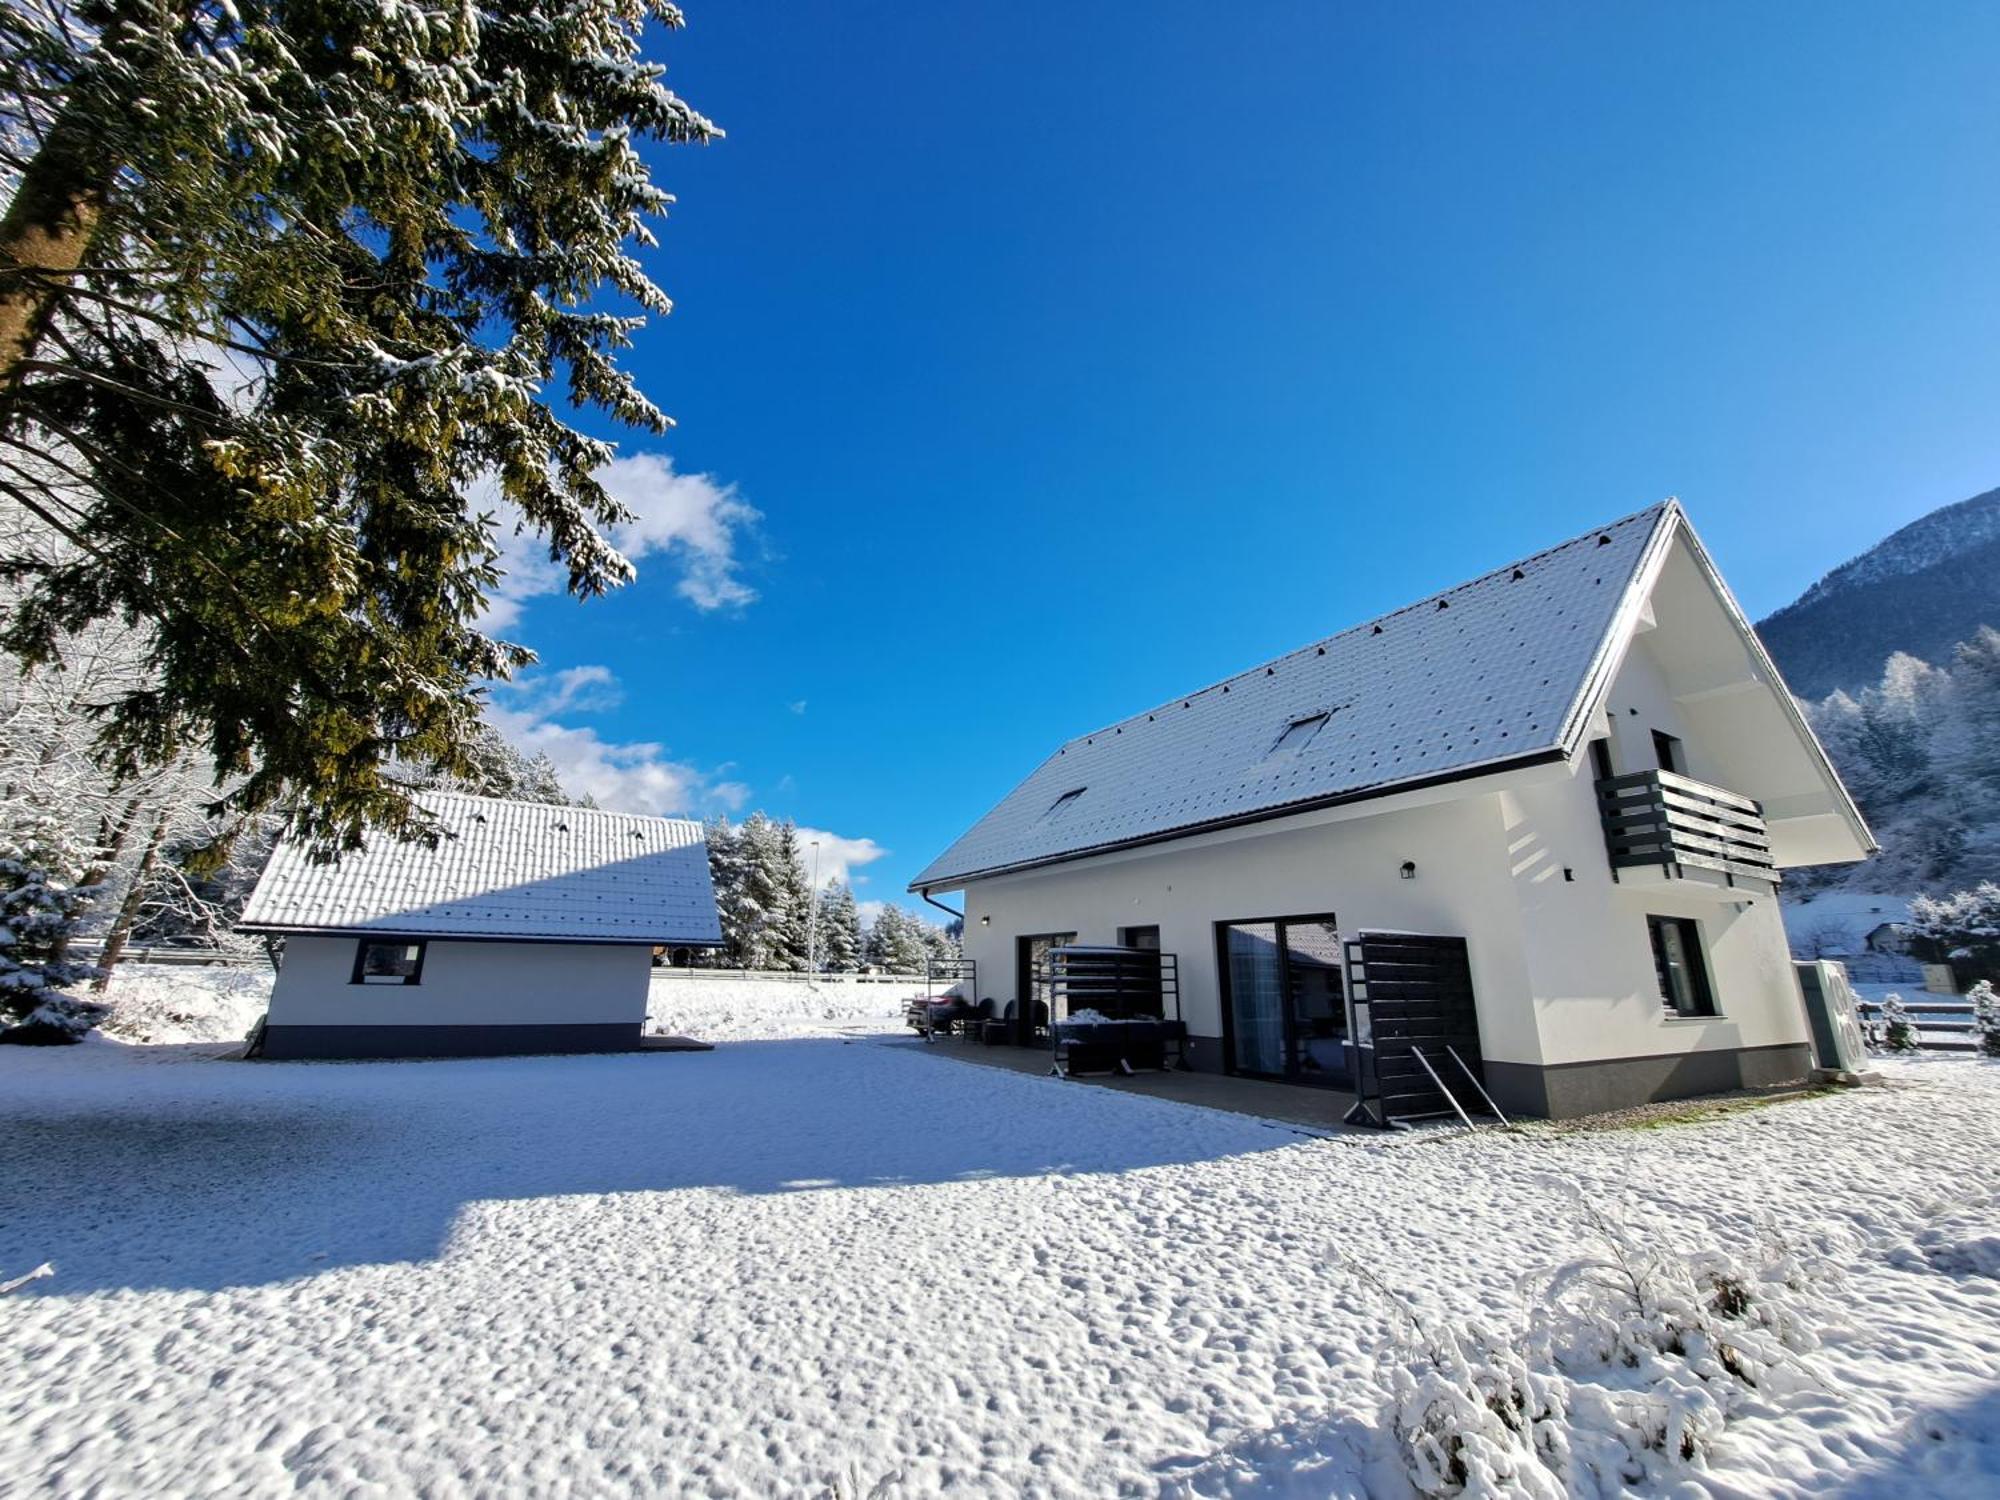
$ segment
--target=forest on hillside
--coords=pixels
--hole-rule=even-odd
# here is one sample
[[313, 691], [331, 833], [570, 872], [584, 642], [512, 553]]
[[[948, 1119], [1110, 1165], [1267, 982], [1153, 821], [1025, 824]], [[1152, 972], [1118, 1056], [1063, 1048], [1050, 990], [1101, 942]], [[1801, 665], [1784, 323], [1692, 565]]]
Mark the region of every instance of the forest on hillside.
[[1866, 816], [1883, 852], [1860, 864], [1795, 872], [1787, 886], [1798, 891], [1839, 888], [1900, 893], [1936, 893], [1992, 879], [2000, 864], [2000, 631], [1985, 625], [1954, 649], [1945, 665], [1935, 665], [1903, 652], [1888, 658], [1879, 681], [1854, 695], [1840, 690], [1806, 706], [1809, 720]]

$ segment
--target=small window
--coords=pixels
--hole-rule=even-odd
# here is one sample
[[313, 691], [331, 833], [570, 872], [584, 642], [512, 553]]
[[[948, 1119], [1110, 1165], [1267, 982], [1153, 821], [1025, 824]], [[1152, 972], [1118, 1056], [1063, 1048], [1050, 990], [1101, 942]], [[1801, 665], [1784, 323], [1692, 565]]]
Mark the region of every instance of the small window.
[[1123, 927], [1119, 931], [1121, 947], [1157, 951], [1161, 948], [1160, 929], [1157, 925]]
[[1590, 751], [1594, 775], [1598, 781], [1610, 779], [1614, 773], [1608, 738], [1598, 738], [1590, 741]]
[[1674, 774], [1685, 775], [1686, 769], [1682, 745], [1680, 738], [1656, 729], [1651, 732], [1658, 769]]
[[363, 940], [358, 946], [352, 981], [356, 984], [390, 984], [419, 985], [426, 944], [422, 942]]
[[1056, 819], [1067, 813], [1088, 788], [1080, 787], [1065, 792], [1052, 803], [1043, 816], [1044, 821]]
[[1328, 722], [1329, 714], [1322, 712], [1291, 721], [1271, 749], [1270, 756], [1294, 754], [1304, 749]]
[[1696, 921], [1683, 918], [1652, 916], [1647, 917], [1661, 1000], [1668, 1013], [1680, 1016], [1705, 1017], [1717, 1015]]

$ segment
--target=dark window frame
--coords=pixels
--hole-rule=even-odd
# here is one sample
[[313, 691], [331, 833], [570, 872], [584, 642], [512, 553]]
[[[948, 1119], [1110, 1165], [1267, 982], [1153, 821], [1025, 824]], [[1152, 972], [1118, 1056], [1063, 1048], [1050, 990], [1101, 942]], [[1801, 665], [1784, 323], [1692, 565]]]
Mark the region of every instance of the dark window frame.
[[[1119, 946], [1129, 948], [1146, 949], [1150, 946], [1150, 951], [1159, 951], [1161, 947], [1161, 930], [1159, 924], [1141, 924], [1118, 928]], [[1151, 934], [1152, 940], [1150, 945], [1134, 942], [1133, 938], [1135, 934]]]
[[[1669, 1017], [1689, 1019], [1715, 1019], [1720, 1015], [1699, 922], [1692, 918], [1649, 914], [1646, 918], [1649, 943], [1662, 1005]], [[1676, 933], [1684, 960], [1689, 1005], [1684, 1007], [1673, 980], [1674, 969], [1668, 957], [1665, 931], [1670, 928]]]
[[1033, 1045], [1036, 1026], [1035, 1006], [1038, 1001], [1049, 1007], [1042, 1020], [1045, 1025], [1055, 1020], [1052, 993], [1043, 993], [1042, 985], [1047, 982], [1038, 979], [1031, 961], [1033, 945], [1039, 941], [1051, 948], [1077, 944], [1080, 939], [1076, 931], [1060, 933], [1041, 932], [1015, 934], [1014, 941], [1016, 975], [1015, 980], [1017, 1007], [1017, 1039], [1023, 1045]]
[[1590, 740], [1591, 762], [1595, 779], [1600, 780], [1610, 779], [1614, 775], [1609, 736], [1601, 736]]
[[1655, 757], [1659, 769], [1672, 774], [1687, 775], [1684, 745], [1681, 738], [1659, 728], [1653, 728], [1651, 734]]
[[[1323, 926], [1332, 929], [1343, 944], [1337, 914], [1331, 911], [1216, 920], [1213, 927], [1222, 1028], [1222, 1061], [1229, 1076], [1317, 1087], [1348, 1088], [1352, 1082], [1345, 1078], [1314, 1078], [1302, 1070], [1275, 1074], [1241, 1068], [1236, 1061], [1236, 1024], [1229, 975], [1228, 932], [1232, 927], [1273, 926], [1278, 960], [1285, 976], [1286, 1010], [1283, 1019], [1287, 1054], [1295, 1053], [1296, 1039], [1291, 1008], [1287, 928], [1294, 926]], [[1354, 1043], [1352, 1032], [1353, 1013], [1344, 961], [1339, 970], [1342, 1017], [1342, 1040], [1350, 1050]]]
[[[399, 982], [403, 987], [420, 985], [427, 956], [428, 940], [416, 938], [394, 938], [364, 937], [358, 938], [349, 983], [353, 985], [366, 985], [386, 987]], [[397, 980], [384, 976], [369, 978], [365, 973], [368, 950], [373, 947], [413, 947], [417, 950], [413, 971]]]

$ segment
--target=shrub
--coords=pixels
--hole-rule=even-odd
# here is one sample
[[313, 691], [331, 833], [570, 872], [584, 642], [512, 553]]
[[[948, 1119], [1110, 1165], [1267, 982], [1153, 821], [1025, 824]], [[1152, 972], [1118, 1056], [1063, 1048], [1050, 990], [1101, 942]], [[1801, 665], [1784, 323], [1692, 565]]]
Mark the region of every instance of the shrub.
[[1525, 1283], [1532, 1309], [1516, 1327], [1500, 1332], [1475, 1324], [1456, 1332], [1414, 1314], [1373, 1275], [1359, 1272], [1394, 1304], [1402, 1320], [1377, 1357], [1388, 1399], [1384, 1424], [1417, 1491], [1427, 1497], [1515, 1495], [1533, 1499], [1673, 1486], [1701, 1468], [1729, 1421], [1755, 1397], [1772, 1397], [1815, 1384], [1796, 1358], [1818, 1344], [1806, 1295], [1828, 1258], [1826, 1245], [1795, 1247], [1773, 1237], [1747, 1262], [1712, 1251], [1685, 1252], [1642, 1240], [1587, 1202], [1579, 1209], [1591, 1234], [1585, 1254]]
[[1905, 1004], [1898, 993], [1890, 993], [1882, 1002], [1880, 1024], [1880, 1046], [1893, 1053], [1914, 1054], [1921, 1050], [1916, 1027]]
[[2000, 997], [1990, 981], [1981, 980], [1972, 987], [1967, 997], [1973, 1008], [1973, 1029], [1980, 1049], [1987, 1057], [2000, 1058]]

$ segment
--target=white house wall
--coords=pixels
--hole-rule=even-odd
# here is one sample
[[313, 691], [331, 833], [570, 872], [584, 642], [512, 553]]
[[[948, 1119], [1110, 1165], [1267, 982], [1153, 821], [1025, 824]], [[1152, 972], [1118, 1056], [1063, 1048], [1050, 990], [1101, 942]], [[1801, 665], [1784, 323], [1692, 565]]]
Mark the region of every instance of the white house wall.
[[353, 984], [356, 936], [300, 936], [289, 937], [273, 991], [266, 1032], [266, 1056], [318, 1057], [614, 1050], [636, 1046], [645, 1016], [651, 970], [651, 950], [645, 945], [498, 942], [430, 939], [417, 985]]
[[[1480, 1010], [1483, 1048], [1488, 1056], [1539, 1064], [1539, 1038], [1527, 996], [1527, 972], [1498, 798], [1488, 795], [1206, 845], [1051, 868], [974, 884], [966, 890], [966, 954], [978, 963], [980, 995], [1004, 1000], [1025, 996], [1016, 968], [1015, 937], [1074, 931], [1081, 943], [1114, 943], [1124, 927], [1158, 925], [1163, 949], [1178, 956], [1182, 1007], [1196, 1067], [1221, 1067], [1222, 1010], [1215, 949], [1216, 922], [1334, 913], [1344, 933], [1367, 927], [1466, 935]], [[1415, 879], [1399, 875], [1404, 861], [1416, 862]]]

